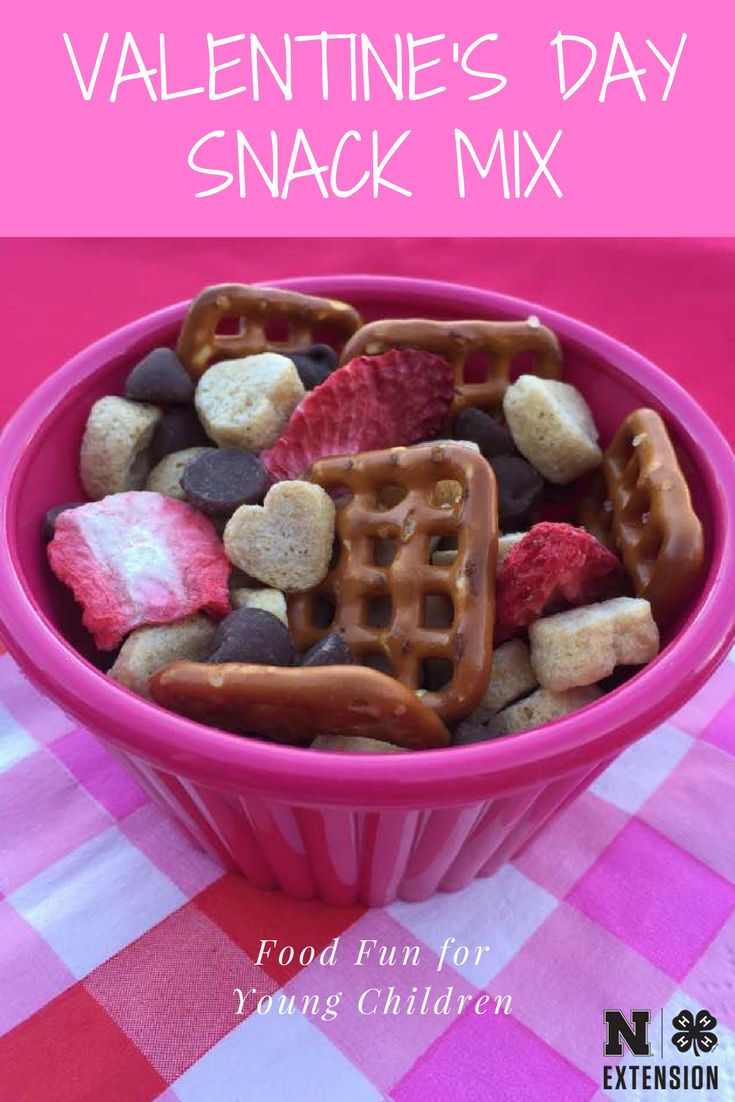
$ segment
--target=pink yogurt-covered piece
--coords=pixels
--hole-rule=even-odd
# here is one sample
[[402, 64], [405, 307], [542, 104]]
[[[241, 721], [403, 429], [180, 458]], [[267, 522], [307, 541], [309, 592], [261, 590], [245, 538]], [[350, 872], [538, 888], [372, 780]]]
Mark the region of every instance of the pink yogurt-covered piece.
[[48, 546], [49, 561], [56, 576], [71, 589], [84, 610], [83, 621], [101, 650], [113, 650], [130, 631], [143, 625], [169, 623], [202, 609], [217, 618], [229, 612], [228, 577], [231, 568], [216, 530], [208, 519], [189, 504], [156, 493], [132, 491], [113, 495], [63, 513], [56, 520], [54, 537]]

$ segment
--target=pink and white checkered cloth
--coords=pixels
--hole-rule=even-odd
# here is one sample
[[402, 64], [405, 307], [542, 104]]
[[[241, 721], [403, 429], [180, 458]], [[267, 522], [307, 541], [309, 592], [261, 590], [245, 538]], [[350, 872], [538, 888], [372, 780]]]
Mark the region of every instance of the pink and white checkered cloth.
[[[342, 1102], [447, 1100], [510, 1102], [701, 1099], [735, 1100], [735, 653], [674, 719], [628, 750], [510, 866], [454, 895], [377, 910], [333, 909], [254, 890], [192, 847], [99, 744], [30, 686], [6, 654], [0, 660], [0, 1098], [15, 1102], [150, 1102], [260, 1102]], [[671, 1019], [680, 1009], [706, 1009], [716, 1017], [719, 1088], [715, 1091], [603, 1090], [603, 1009], [651, 1008], [653, 1060], [661, 1059], [658, 1022], [662, 1022], [665, 1062], [696, 1063], [695, 1057], [671, 1051]], [[455, 994], [511, 995], [509, 1015], [359, 1015], [358, 993], [392, 986], [402, 997], [431, 985], [433, 999], [452, 986]], [[339, 935], [335, 965], [254, 963], [262, 937], [297, 947], [326, 945]], [[354, 965], [361, 939], [375, 939], [378, 946], [419, 946], [418, 965], [381, 965], [374, 951], [360, 968]], [[460, 945], [491, 947], [477, 966], [473, 959], [437, 970], [440, 946], [450, 936]], [[319, 1015], [299, 1013], [303, 995], [320, 996]], [[341, 991], [336, 1017], [324, 1021], [325, 998]], [[296, 995], [297, 1013], [278, 1013], [283, 995]], [[269, 1013], [253, 1012], [257, 995], [274, 996]], [[235, 989], [248, 993], [240, 1016]]]

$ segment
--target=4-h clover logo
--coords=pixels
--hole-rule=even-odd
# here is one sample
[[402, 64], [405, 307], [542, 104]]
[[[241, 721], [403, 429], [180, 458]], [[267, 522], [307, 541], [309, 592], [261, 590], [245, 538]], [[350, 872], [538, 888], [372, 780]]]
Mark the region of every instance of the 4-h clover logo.
[[695, 1017], [689, 1010], [682, 1010], [672, 1019], [672, 1023], [676, 1030], [672, 1037], [672, 1042], [677, 1049], [684, 1053], [692, 1049], [696, 1057], [712, 1052], [717, 1046], [717, 1037], [713, 1030], [717, 1023], [717, 1019], [706, 1010], [700, 1010]]

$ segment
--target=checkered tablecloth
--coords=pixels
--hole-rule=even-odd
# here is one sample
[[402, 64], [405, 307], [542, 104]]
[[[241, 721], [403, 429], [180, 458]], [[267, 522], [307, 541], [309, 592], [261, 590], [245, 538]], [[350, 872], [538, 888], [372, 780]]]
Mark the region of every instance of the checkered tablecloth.
[[[603, 1091], [603, 1008], [651, 1008], [654, 1058], [659, 1057], [659, 1018], [663, 1007], [664, 1045], [670, 1047], [671, 1019], [681, 1008], [706, 1009], [717, 1017], [719, 1090], [689, 1092], [699, 1099], [735, 1100], [735, 663], [732, 655], [700, 694], [672, 720], [626, 752], [511, 865], [457, 894], [377, 910], [333, 909], [255, 890], [193, 848], [99, 744], [32, 688], [6, 653], [0, 663], [0, 1098], [14, 1102], [149, 1102], [214, 1102], [480, 1100], [587, 1102], [618, 1097], [640, 1101], [670, 1097], [654, 1090]], [[364, 1009], [387, 997], [391, 985], [402, 998], [430, 986], [432, 1000], [444, 993], [511, 995], [510, 1014], [359, 1015], [356, 998], [366, 989], [380, 989]], [[273, 938], [282, 946], [321, 948], [339, 936], [335, 965], [255, 963], [261, 938]], [[458, 945], [491, 947], [481, 958], [437, 969], [441, 944], [452, 936]], [[379, 947], [419, 946], [419, 964], [380, 964]], [[361, 940], [377, 943], [365, 964], [355, 967]], [[319, 1013], [301, 1014], [304, 996], [319, 996]], [[664, 1058], [684, 1064], [694, 1060], [665, 1048]], [[339, 994], [336, 1015], [325, 1014], [328, 996]], [[250, 990], [240, 1017], [235, 989]]]

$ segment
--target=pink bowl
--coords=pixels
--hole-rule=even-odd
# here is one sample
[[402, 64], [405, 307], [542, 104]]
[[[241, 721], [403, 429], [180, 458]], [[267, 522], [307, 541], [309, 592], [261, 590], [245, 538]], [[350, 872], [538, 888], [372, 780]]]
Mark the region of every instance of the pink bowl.
[[626, 413], [644, 404], [658, 409], [667, 419], [706, 532], [709, 564], [700, 591], [657, 660], [597, 704], [541, 729], [481, 745], [404, 755], [336, 755], [235, 738], [167, 713], [112, 683], [95, 667], [72, 602], [50, 575], [39, 532], [45, 509], [80, 497], [77, 469], [78, 446], [89, 407], [99, 396], [120, 391], [125, 372], [149, 347], [173, 341], [187, 304], [181, 303], [134, 322], [84, 350], [38, 389], [11, 421], [0, 440], [0, 623], [10, 651], [34, 683], [106, 744], [160, 804], [165, 805], [204, 848], [262, 888], [279, 888], [296, 898], [319, 897], [332, 904], [385, 904], [393, 899], [420, 900], [439, 890], [455, 890], [497, 869], [625, 747], [668, 717], [701, 686], [732, 642], [735, 624], [735, 460], [716, 426], [678, 385], [633, 351], [594, 329], [530, 303], [457, 285], [379, 277], [326, 277], [286, 281], [282, 285], [351, 301], [369, 318], [384, 316], [523, 318], [533, 313], [558, 333], [565, 350], [566, 378], [579, 385], [592, 405], [605, 442]]

